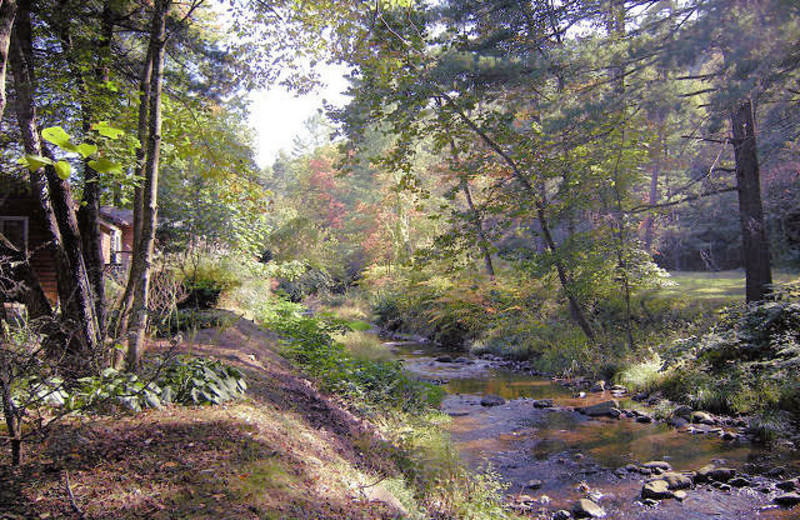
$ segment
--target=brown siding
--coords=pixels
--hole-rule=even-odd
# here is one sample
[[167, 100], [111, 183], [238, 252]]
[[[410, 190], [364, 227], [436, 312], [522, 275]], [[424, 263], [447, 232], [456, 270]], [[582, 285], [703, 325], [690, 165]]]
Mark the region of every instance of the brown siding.
[[31, 266], [49, 300], [54, 304], [58, 300], [57, 283], [57, 278], [52, 250], [49, 245], [49, 239], [43, 219], [39, 212], [35, 201], [31, 198], [14, 198], [4, 200], [0, 208], [0, 216], [19, 216], [28, 218], [28, 231], [27, 252], [29, 256]]

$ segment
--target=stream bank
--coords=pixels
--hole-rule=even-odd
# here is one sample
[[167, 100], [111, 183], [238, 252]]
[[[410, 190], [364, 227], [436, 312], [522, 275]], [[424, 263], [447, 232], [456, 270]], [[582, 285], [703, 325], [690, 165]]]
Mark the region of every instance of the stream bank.
[[[414, 341], [393, 341], [386, 344], [405, 365], [408, 371], [423, 379], [441, 384], [447, 393], [441, 409], [453, 418], [448, 429], [465, 462], [475, 470], [493, 470], [507, 486], [508, 502], [517, 511], [538, 518], [567, 518], [565, 511], [581, 514], [604, 514], [607, 518], [668, 520], [741, 519], [787, 519], [800, 517], [800, 510], [778, 505], [775, 500], [790, 503], [799, 483], [790, 478], [800, 474], [800, 459], [796, 452], [772, 450], [738, 435], [727, 441], [714, 426], [688, 424], [678, 429], [664, 423], [637, 421], [632, 411], [628, 417], [587, 416], [576, 409], [604, 403], [614, 398], [608, 391], [575, 395], [574, 391], [545, 377], [518, 373], [503, 367], [495, 360], [463, 357], [455, 358], [431, 345]], [[631, 403], [623, 398], [620, 408], [630, 408]], [[659, 489], [662, 481], [674, 489]], [[587, 501], [599, 507], [593, 512]]]

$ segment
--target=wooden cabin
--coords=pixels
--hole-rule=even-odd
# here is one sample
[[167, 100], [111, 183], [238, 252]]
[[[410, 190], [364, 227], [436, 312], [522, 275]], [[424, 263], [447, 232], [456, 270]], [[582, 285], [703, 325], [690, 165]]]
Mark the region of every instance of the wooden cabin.
[[[0, 233], [14, 245], [28, 255], [31, 267], [36, 275], [48, 299], [54, 304], [58, 299], [56, 268], [52, 252], [47, 245], [49, 238], [44, 219], [37, 202], [32, 195], [28, 183], [23, 178], [3, 174], [0, 178]], [[132, 211], [109, 207], [102, 207], [101, 212], [100, 228], [102, 253], [107, 269], [121, 273], [126, 271], [130, 264], [133, 246], [133, 232]]]

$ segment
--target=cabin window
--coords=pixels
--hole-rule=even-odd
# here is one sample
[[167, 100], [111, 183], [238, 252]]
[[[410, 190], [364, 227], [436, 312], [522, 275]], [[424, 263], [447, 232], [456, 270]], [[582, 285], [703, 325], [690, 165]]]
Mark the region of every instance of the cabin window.
[[113, 230], [111, 234], [111, 244], [110, 259], [110, 263], [115, 265], [120, 264], [120, 253], [122, 249], [121, 240], [121, 232], [118, 230]]
[[26, 252], [28, 243], [28, 217], [12, 217], [0, 216], [0, 232], [10, 243], [21, 251]]

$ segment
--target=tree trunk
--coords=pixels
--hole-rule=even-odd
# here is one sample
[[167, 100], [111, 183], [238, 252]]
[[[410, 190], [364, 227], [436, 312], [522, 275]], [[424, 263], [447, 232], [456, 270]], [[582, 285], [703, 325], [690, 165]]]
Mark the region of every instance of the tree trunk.
[[2, 120], [7, 102], [6, 85], [6, 75], [12, 31], [17, 9], [16, 0], [0, 0], [0, 120]]
[[[61, 180], [51, 166], [31, 173], [32, 189], [43, 215], [55, 260], [58, 280], [58, 290], [63, 319], [69, 322], [72, 334], [68, 345], [66, 362], [77, 375], [90, 373], [94, 354], [98, 353], [100, 338], [92, 291], [82, 254], [80, 236], [74, 210], [69, 180]], [[19, 6], [10, 56], [15, 85], [17, 119], [26, 154], [45, 156], [51, 155], [40, 139], [34, 97], [35, 80], [31, 31], [29, 11], [31, 0], [21, 0]]]
[[741, 226], [743, 243], [743, 257], [746, 276], [746, 302], [762, 301], [769, 292], [772, 281], [769, 248], [764, 221], [760, 188], [760, 178], [754, 121], [754, 110], [752, 101], [748, 99], [737, 107], [731, 118]]
[[[100, 186], [98, 173], [89, 166], [89, 159], [83, 161], [84, 173], [83, 200], [77, 215], [84, 261], [95, 298], [94, 306], [99, 329], [104, 337], [106, 310], [104, 276], [105, 263], [102, 252], [102, 239], [100, 229]], [[67, 13], [69, 9], [68, 0], [61, 0], [60, 11], [55, 22], [59, 28], [59, 32], [66, 60], [71, 74], [76, 83], [80, 102], [82, 129], [84, 136], [88, 135], [94, 118], [94, 108], [91, 98], [90, 87], [87, 83], [82, 64], [78, 62], [70, 25], [72, 20]], [[110, 39], [95, 43], [95, 58], [98, 64], [95, 68], [95, 76], [98, 81], [103, 81], [102, 67], [110, 51]]]
[[147, 325], [150, 277], [153, 257], [157, 216], [157, 198], [162, 119], [161, 114], [161, 95], [162, 91], [166, 24], [166, 15], [171, 0], [156, 0], [152, 19], [149, 54], [152, 59], [152, 68], [150, 80], [150, 96], [147, 150], [145, 164], [144, 186], [142, 192], [142, 226], [139, 246], [134, 256], [129, 283], [134, 283], [133, 290], [134, 298], [128, 330], [128, 349], [126, 359], [128, 370], [137, 370], [141, 362]]
[[[136, 151], [136, 163], [133, 175], [143, 179], [145, 171], [145, 147], [148, 140], [148, 123], [151, 88], [151, 80], [153, 65], [151, 51], [149, 47], [140, 77], [139, 90], [139, 105], [137, 135], [140, 144]], [[120, 304], [117, 321], [117, 338], [126, 337], [130, 318], [130, 314], [133, 304], [136, 281], [140, 277], [134, 272], [133, 261], [131, 263], [128, 282]], [[134, 187], [133, 212], [133, 259], [139, 255], [143, 215], [142, 197], [143, 187], [139, 184]], [[120, 369], [123, 361], [121, 354], [118, 350], [113, 365]]]
[[470, 213], [470, 217], [472, 221], [479, 239], [478, 247], [483, 257], [486, 271], [489, 276], [494, 280], [495, 274], [491, 253], [488, 246], [489, 243], [485, 232], [483, 228], [483, 223], [480, 215], [474, 206], [468, 181], [466, 176], [461, 176], [461, 188], [467, 202]]
[[467, 115], [447, 93], [441, 91], [437, 94], [451, 106], [462, 121], [509, 166], [515, 179], [532, 198], [536, 209], [536, 214], [545, 242], [547, 250], [553, 255], [554, 263], [560, 283], [568, 299], [572, 317], [576, 322], [590, 341], [595, 341], [595, 335], [587, 318], [584, 310], [577, 297], [572, 290], [572, 286], [564, 264], [557, 256], [557, 246], [551, 234], [546, 212], [546, 203], [543, 197], [539, 194], [511, 156], [472, 120]]

